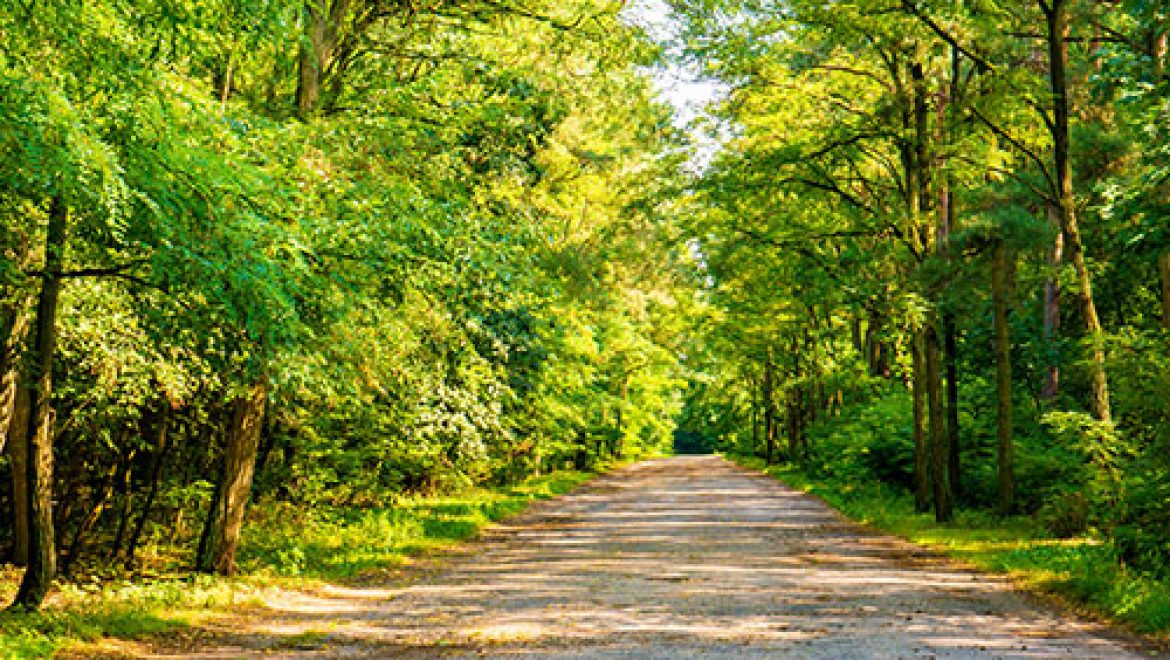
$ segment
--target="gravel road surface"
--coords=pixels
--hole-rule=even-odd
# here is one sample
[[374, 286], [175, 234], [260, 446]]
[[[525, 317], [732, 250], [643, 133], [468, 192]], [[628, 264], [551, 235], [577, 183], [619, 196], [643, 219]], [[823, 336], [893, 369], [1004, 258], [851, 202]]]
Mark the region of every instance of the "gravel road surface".
[[365, 588], [330, 587], [316, 594], [284, 594], [260, 614], [215, 622], [205, 638], [184, 650], [155, 648], [154, 657], [493, 657], [497, 656], [630, 658], [755, 657], [832, 658], [1138, 658], [1156, 654], [1100, 627], [1060, 614], [1011, 589], [1004, 579], [967, 570], [900, 540], [877, 534], [846, 522], [818, 500], [713, 456], [668, 458], [635, 464], [597, 479], [569, 495], [537, 505], [446, 558], [441, 567], [404, 584]]

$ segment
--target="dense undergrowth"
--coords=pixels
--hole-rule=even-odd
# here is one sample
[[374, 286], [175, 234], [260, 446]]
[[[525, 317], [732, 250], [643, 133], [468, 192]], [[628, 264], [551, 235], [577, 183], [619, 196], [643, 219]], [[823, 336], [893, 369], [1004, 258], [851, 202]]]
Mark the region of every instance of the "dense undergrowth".
[[1069, 513], [1078, 497], [1068, 491], [1068, 484], [1085, 483], [1073, 473], [1086, 469], [1073, 452], [1038, 427], [1021, 440], [1019, 478], [1032, 495], [1019, 515], [1004, 517], [994, 514], [992, 504], [977, 496], [985, 488], [981, 481], [995, 478], [981, 458], [994, 438], [981, 436], [979, 419], [966, 418], [969, 443], [964, 449], [966, 497], [950, 523], [937, 523], [931, 513], [916, 513], [911, 489], [913, 465], [907, 462], [911, 434], [908, 396], [897, 392], [851, 408], [808, 429], [809, 455], [801, 461], [766, 466], [762, 458], [749, 455], [732, 456], [742, 464], [762, 470], [789, 485], [818, 496], [851, 519], [935, 549], [989, 571], [1008, 574], [1021, 586], [1056, 596], [1079, 609], [1126, 625], [1137, 631], [1164, 638], [1170, 633], [1170, 580], [1165, 574], [1133, 567], [1113, 539], [1117, 529], [1106, 529], [1120, 517], [1101, 510], [1101, 504]]
[[[453, 495], [408, 497], [390, 508], [324, 507], [304, 509], [270, 501], [254, 507], [240, 553], [241, 575], [232, 578], [184, 574], [166, 563], [167, 552], [159, 553], [159, 564], [149, 568], [153, 577], [114, 574], [61, 585], [59, 592], [42, 612], [24, 614], [0, 613], [0, 658], [46, 657], [61, 649], [82, 644], [96, 644], [107, 638], [132, 639], [192, 625], [202, 618], [231, 607], [261, 605], [264, 591], [275, 588], [307, 588], [326, 580], [375, 580], [389, 570], [470, 537], [489, 524], [521, 511], [529, 502], [562, 494], [592, 478], [594, 472], [562, 471], [526, 480], [513, 486], [467, 490]], [[17, 571], [0, 572], [0, 593], [7, 598], [16, 587]]]

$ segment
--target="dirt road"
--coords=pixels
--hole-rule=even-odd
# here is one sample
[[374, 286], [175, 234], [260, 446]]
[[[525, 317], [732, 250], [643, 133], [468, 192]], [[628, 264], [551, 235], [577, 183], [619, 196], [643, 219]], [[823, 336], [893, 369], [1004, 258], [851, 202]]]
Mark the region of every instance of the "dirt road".
[[571, 495], [541, 504], [453, 556], [444, 568], [414, 584], [376, 589], [333, 589], [319, 596], [303, 596], [272, 603], [274, 612], [254, 620], [224, 623], [213, 639], [218, 646], [197, 652], [199, 657], [237, 657], [262, 653], [278, 657], [403, 657], [533, 655], [540, 657], [606, 657], [987, 658], [1124, 658], [1150, 655], [1091, 625], [1051, 612], [1014, 593], [1002, 580], [961, 569], [895, 539], [874, 535], [842, 521], [821, 502], [714, 457], [680, 457], [637, 464], [599, 479]]

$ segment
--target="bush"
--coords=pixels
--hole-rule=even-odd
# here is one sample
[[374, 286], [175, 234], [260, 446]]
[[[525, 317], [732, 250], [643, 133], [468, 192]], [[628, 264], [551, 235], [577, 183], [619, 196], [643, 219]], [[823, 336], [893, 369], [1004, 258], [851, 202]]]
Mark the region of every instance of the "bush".
[[1090, 508], [1088, 498], [1081, 492], [1071, 492], [1058, 495], [1051, 501], [1040, 508], [1036, 516], [1043, 528], [1057, 538], [1071, 538], [1084, 533], [1088, 528]]

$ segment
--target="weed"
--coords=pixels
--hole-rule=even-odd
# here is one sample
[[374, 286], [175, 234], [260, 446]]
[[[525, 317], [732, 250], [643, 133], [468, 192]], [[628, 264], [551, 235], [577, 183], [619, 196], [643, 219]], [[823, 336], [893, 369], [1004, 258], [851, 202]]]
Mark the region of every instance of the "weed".
[[940, 551], [988, 571], [1010, 575], [1023, 587], [1056, 595], [1107, 618], [1127, 624], [1141, 633], [1170, 634], [1170, 581], [1127, 569], [1113, 545], [1089, 534], [1057, 539], [1042, 521], [1023, 516], [1000, 518], [980, 509], [960, 509], [952, 523], [938, 524], [930, 514], [915, 514], [911, 494], [875, 481], [851, 482], [811, 477], [795, 465], [765, 466], [759, 458], [729, 456], [742, 465], [762, 471], [795, 488], [816, 495], [853, 520]]
[[[179, 575], [163, 578], [90, 580], [63, 584], [48, 607], [35, 613], [0, 613], [0, 658], [46, 658], [64, 647], [97, 642], [104, 638], [134, 639], [188, 626], [210, 613], [232, 607], [260, 605], [262, 589], [276, 585], [294, 587], [311, 585], [316, 581], [354, 578], [406, 562], [412, 557], [450, 545], [473, 536], [485, 526], [522, 510], [531, 501], [561, 495], [594, 476], [590, 473], [566, 471], [539, 477], [506, 488], [469, 490], [458, 495], [404, 498], [398, 505], [390, 508], [324, 507], [301, 509], [284, 503], [262, 502], [252, 509], [239, 555], [243, 574], [238, 578]], [[326, 633], [312, 631], [288, 640], [292, 648], [313, 648], [321, 643]], [[0, 576], [4, 591], [14, 589], [19, 572], [6, 570]]]

